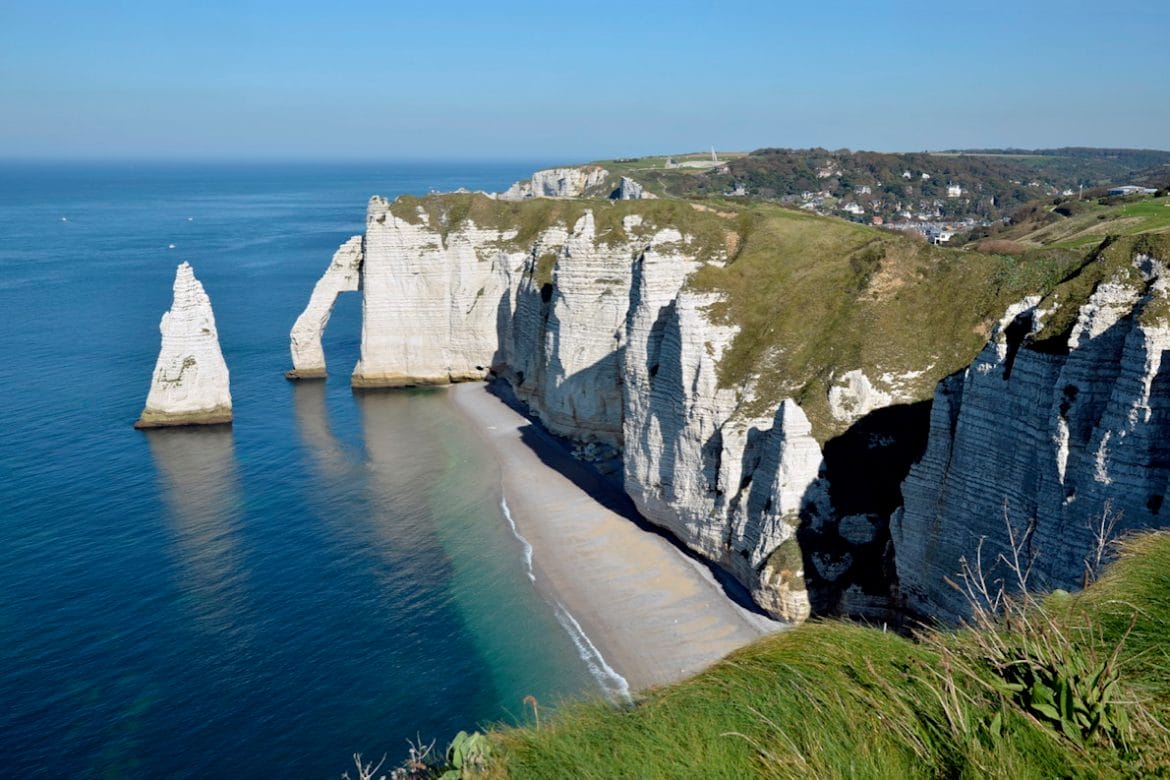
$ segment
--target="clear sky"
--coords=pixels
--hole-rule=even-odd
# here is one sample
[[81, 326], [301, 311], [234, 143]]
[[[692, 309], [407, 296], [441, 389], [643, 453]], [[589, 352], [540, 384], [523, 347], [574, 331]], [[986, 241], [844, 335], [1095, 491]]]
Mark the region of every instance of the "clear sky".
[[1170, 0], [971, 3], [831, 2], [574, 2], [336, 0], [332, 2], [0, 0], [0, 157], [529, 158], [576, 160], [716, 148], [732, 150], [777, 146], [917, 151], [961, 147], [1081, 145], [1170, 148]]

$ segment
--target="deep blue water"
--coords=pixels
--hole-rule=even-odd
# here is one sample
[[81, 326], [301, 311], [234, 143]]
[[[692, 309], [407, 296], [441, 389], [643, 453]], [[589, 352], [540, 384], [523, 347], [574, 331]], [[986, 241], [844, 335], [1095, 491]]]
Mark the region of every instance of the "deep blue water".
[[[344, 295], [324, 340], [332, 374], [327, 383], [288, 384], [287, 332], [339, 242], [362, 231], [367, 197], [459, 187], [502, 189], [537, 164], [0, 164], [0, 683], [0, 775], [338, 777], [354, 752], [398, 758], [415, 735], [444, 744], [459, 728], [522, 717], [524, 695], [548, 702], [595, 688], [569, 640], [527, 579], [521, 548], [500, 515], [496, 468], [468, 444], [475, 435], [449, 412], [439, 390], [353, 395], [347, 377], [359, 354], [360, 299]], [[235, 423], [230, 429], [139, 432], [131, 428], [145, 400], [176, 264], [189, 260], [211, 298], [232, 382]]]

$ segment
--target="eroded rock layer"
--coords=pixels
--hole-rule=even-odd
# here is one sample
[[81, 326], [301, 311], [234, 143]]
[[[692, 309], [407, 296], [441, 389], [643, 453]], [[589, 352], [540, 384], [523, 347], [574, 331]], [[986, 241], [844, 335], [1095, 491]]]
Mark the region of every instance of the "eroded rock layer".
[[1148, 255], [1136, 254], [1129, 265], [1098, 284], [1066, 333], [1050, 334], [1046, 322], [1060, 301], [1031, 298], [1010, 309], [990, 342], [971, 366], [941, 383], [935, 395], [927, 450], [903, 484], [904, 506], [892, 523], [898, 575], [906, 604], [919, 612], [954, 620], [969, 613], [969, 600], [946, 581], [960, 582], [963, 561], [975, 568], [978, 549], [986, 580], [1014, 585], [1017, 576], [1007, 564], [1016, 549], [1022, 570], [1031, 567], [1029, 585], [1040, 589], [1079, 587], [1092, 573], [1106, 541], [1125, 531], [1166, 525], [1163, 504], [1170, 482], [1170, 362], [1163, 359], [1170, 347], [1170, 319], [1164, 266]]
[[535, 172], [529, 180], [516, 182], [507, 190], [497, 195], [498, 199], [512, 201], [523, 200], [540, 197], [567, 198], [581, 197], [590, 194], [599, 194], [595, 190], [606, 182], [609, 174], [605, 169], [593, 166], [548, 169]]
[[503, 376], [550, 430], [577, 440], [624, 448], [625, 488], [645, 516], [739, 577], [768, 611], [786, 619], [801, 620], [809, 613], [801, 555], [794, 538], [799, 510], [821, 465], [820, 450], [800, 409], [792, 400], [781, 405], [774, 417], [748, 420], [736, 415], [743, 394], [718, 388], [717, 363], [737, 332], [735, 327], [713, 323], [706, 310], [717, 296], [684, 289], [688, 274], [707, 261], [724, 262], [725, 255], [700, 257], [691, 236], [632, 214], [602, 232], [590, 208], [569, 223], [552, 221], [527, 240], [517, 240], [517, 229], [482, 227], [467, 219], [447, 229], [436, 223], [445, 219], [419, 207], [417, 214], [396, 214], [391, 203], [376, 197], [369, 203], [363, 267], [364, 313], [361, 356], [352, 380], [357, 388], [434, 384], [485, 378], [491, 371]]
[[136, 428], [229, 423], [232, 419], [232, 404], [229, 386], [229, 373], [220, 348], [213, 311], [208, 297], [189, 264], [185, 262], [178, 266], [173, 287], [173, 300], [170, 310], [163, 315], [160, 325], [162, 341], [144, 411], [135, 424]]
[[290, 350], [294, 369], [286, 373], [288, 379], [305, 379], [324, 378], [326, 374], [326, 364], [321, 342], [321, 336], [328, 322], [337, 297], [343, 292], [360, 290], [363, 240], [361, 236], [354, 236], [343, 243], [335, 253], [329, 266], [314, 288], [306, 308], [297, 319], [290, 334]]

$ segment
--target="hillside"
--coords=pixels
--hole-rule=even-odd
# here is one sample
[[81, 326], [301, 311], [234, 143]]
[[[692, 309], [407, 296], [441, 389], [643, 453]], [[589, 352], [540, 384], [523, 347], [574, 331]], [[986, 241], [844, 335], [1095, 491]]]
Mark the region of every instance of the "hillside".
[[659, 195], [701, 197], [731, 194], [795, 204], [822, 213], [842, 213], [865, 222], [877, 216], [888, 222], [906, 218], [997, 220], [1039, 196], [1073, 192], [1080, 188], [1150, 179], [1168, 171], [1170, 151], [1068, 148], [1048, 150], [982, 150], [929, 153], [893, 153], [816, 149], [761, 149], [748, 153], [720, 153], [720, 163], [712, 164], [709, 154], [602, 161], [597, 162], [608, 170], [631, 176]]
[[1120, 198], [1094, 197], [1082, 199], [1071, 197], [1038, 200], [1018, 210], [1008, 224], [991, 226], [973, 231], [967, 241], [990, 251], [1017, 251], [1021, 248], [1049, 247], [1082, 250], [1092, 248], [1108, 236], [1166, 232], [1170, 229], [1170, 197], [1133, 196]]

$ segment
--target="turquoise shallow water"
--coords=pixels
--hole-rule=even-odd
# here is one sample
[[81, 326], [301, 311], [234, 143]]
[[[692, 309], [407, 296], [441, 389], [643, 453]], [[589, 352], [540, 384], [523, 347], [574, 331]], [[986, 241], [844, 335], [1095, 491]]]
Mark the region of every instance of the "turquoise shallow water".
[[[527, 578], [523, 551], [500, 513], [497, 474], [438, 390], [352, 395], [347, 376], [358, 355], [360, 300], [343, 297], [325, 340], [333, 375], [325, 384], [286, 383], [288, 330], [338, 243], [361, 230], [367, 196], [465, 187], [500, 189], [539, 166], [533, 164], [283, 165], [1, 164], [0, 168], [0, 530], [0, 764], [3, 775], [338, 777], [354, 753], [400, 755], [415, 733], [442, 743], [461, 727], [520, 717], [528, 693], [545, 702], [597, 689], [572, 643]], [[232, 382], [236, 421], [232, 429], [138, 432], [130, 428], [145, 399], [176, 264], [190, 260], [211, 297]]]

